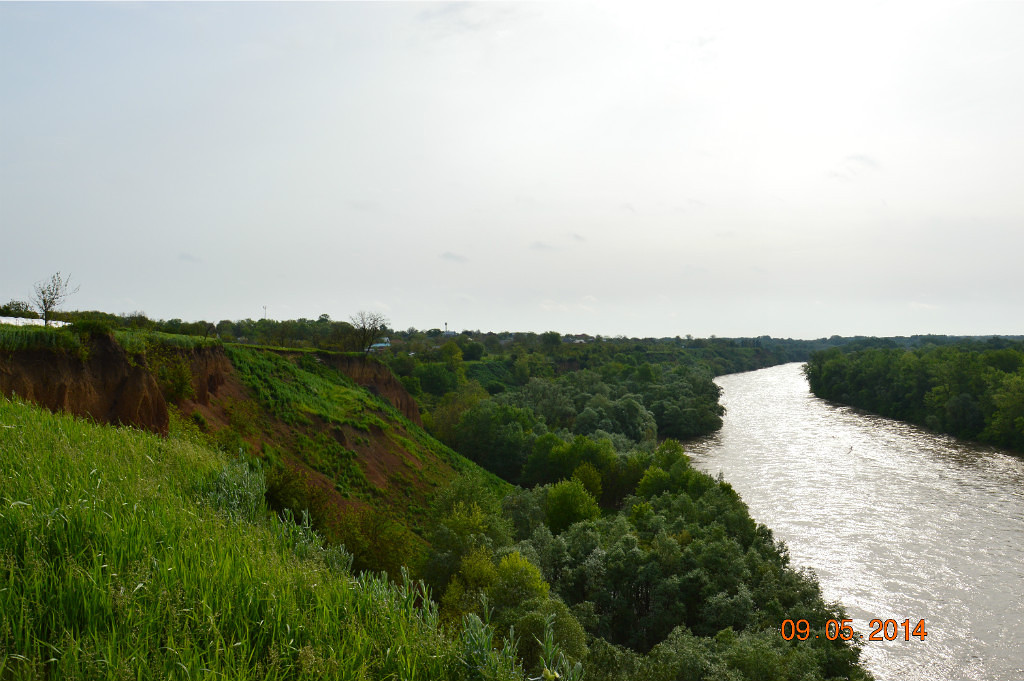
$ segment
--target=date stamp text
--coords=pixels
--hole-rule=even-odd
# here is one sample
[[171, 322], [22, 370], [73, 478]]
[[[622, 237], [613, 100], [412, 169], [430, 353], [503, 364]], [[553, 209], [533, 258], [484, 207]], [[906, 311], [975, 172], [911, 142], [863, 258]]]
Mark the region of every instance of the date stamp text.
[[[922, 618], [913, 625], [910, 619], [905, 619], [901, 622], [894, 619], [873, 619], [868, 623], [871, 630], [866, 640], [871, 641], [888, 641], [899, 640], [910, 641], [912, 637], [923, 641], [927, 635], [925, 622]], [[864, 640], [863, 634], [855, 632], [850, 625], [853, 619], [830, 619], [825, 623], [824, 636], [829, 640]], [[796, 620], [788, 619], [781, 622], [781, 636], [788, 641], [794, 639], [805, 641], [812, 637], [819, 638], [822, 634], [813, 631], [808, 621], [804, 619]]]

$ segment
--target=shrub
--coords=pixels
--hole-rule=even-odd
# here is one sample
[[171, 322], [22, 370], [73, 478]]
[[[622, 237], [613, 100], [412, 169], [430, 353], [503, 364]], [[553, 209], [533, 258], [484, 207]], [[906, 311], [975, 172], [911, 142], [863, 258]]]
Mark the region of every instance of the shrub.
[[95, 319], [82, 319], [75, 322], [70, 326], [70, 330], [86, 338], [96, 337], [98, 336], [111, 337], [114, 332], [114, 325], [108, 321]]
[[600, 514], [600, 509], [595, 498], [588, 493], [582, 482], [577, 479], [558, 482], [549, 489], [545, 503], [545, 511], [547, 523], [553, 533], [558, 534], [577, 522], [597, 518]]
[[179, 402], [184, 399], [194, 397], [195, 393], [192, 383], [192, 375], [191, 364], [187, 356], [178, 349], [159, 342], [147, 342], [146, 347], [146, 356], [149, 367], [155, 377], [163, 395], [168, 402]]

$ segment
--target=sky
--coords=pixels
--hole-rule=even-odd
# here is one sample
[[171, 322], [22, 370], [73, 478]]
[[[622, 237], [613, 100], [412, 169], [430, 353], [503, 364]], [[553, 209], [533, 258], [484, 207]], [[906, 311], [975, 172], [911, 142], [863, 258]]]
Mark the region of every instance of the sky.
[[1024, 2], [723, 2], [0, 3], [0, 301], [30, 299], [33, 284], [60, 270], [80, 287], [65, 308], [144, 313], [158, 319], [347, 318], [362, 309], [384, 313], [394, 328], [547, 331], [640, 337], [703, 336], [818, 338], [831, 335], [1024, 334]]

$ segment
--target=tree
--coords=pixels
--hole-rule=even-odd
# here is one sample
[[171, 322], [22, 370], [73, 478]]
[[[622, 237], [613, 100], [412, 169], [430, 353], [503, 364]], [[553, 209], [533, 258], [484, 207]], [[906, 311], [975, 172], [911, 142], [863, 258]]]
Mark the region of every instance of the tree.
[[539, 569], [518, 552], [514, 551], [502, 557], [496, 568], [496, 577], [488, 591], [489, 600], [498, 608], [511, 608], [535, 599], [545, 599], [549, 592], [549, 585], [544, 579]]
[[518, 482], [528, 454], [532, 449], [536, 434], [542, 434], [543, 425], [530, 410], [497, 403], [493, 400], [482, 400], [463, 413], [455, 430], [457, 450], [472, 461], [510, 482]]
[[476, 361], [481, 359], [485, 352], [485, 348], [483, 344], [476, 342], [468, 342], [463, 349], [463, 359], [467, 361]]
[[461, 348], [453, 341], [449, 341], [440, 348], [440, 354], [446, 368], [453, 373], [457, 373], [463, 361], [463, 354]]
[[597, 518], [600, 514], [600, 509], [595, 498], [587, 491], [582, 482], [576, 479], [562, 481], [552, 486], [548, 492], [545, 502], [545, 511], [548, 525], [554, 534], [560, 533], [576, 522]]
[[540, 335], [540, 341], [544, 350], [548, 352], [553, 352], [561, 346], [562, 339], [560, 334], [555, 331], [549, 331]]
[[479, 402], [489, 398], [489, 394], [475, 380], [466, 383], [458, 389], [447, 393], [430, 415], [430, 431], [438, 439], [450, 446], [454, 446], [455, 440], [455, 429], [463, 413]]
[[63, 304], [67, 298], [77, 292], [79, 287], [70, 288], [70, 275], [62, 277], [59, 271], [51, 276], [50, 280], [37, 282], [34, 286], [34, 293], [31, 303], [44, 319], [44, 324], [48, 327], [52, 317], [52, 313]]
[[377, 312], [361, 311], [350, 317], [360, 349], [367, 355], [371, 347], [385, 330], [389, 322], [387, 318], [381, 313]]
[[32, 318], [36, 318], [37, 314], [33, 311], [32, 306], [25, 302], [13, 299], [8, 303], [0, 307], [0, 317]]
[[438, 363], [430, 363], [416, 366], [412, 375], [419, 380], [422, 390], [439, 397], [458, 388], [458, 377], [443, 365]]

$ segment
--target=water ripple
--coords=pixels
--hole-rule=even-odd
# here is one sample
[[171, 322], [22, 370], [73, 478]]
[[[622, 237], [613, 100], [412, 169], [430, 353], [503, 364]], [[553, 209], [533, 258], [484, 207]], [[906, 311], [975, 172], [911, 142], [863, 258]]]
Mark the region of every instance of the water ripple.
[[713, 475], [721, 471], [750, 507], [751, 514], [787, 543], [794, 565], [811, 567], [817, 573], [826, 599], [842, 601], [853, 619], [856, 632], [868, 633], [870, 619], [925, 620], [928, 634], [923, 642], [916, 638], [866, 643], [863, 660], [880, 681], [907, 679], [914, 681], [1021, 681], [1024, 670], [1024, 459], [992, 448], [971, 445], [912, 426], [819, 400], [810, 394], [798, 363], [719, 378], [727, 413], [722, 431], [688, 446], [696, 464]]

